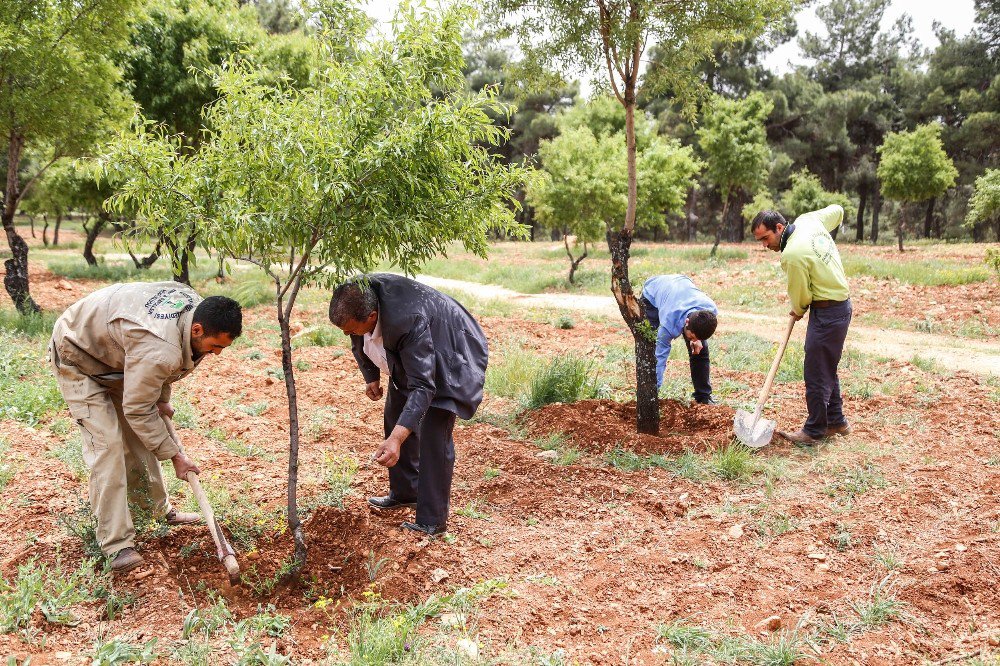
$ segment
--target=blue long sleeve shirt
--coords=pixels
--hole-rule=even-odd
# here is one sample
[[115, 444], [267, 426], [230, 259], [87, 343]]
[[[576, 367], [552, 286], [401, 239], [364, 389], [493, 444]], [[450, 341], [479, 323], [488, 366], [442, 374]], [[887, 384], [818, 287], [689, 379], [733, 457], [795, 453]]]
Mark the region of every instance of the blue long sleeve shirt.
[[642, 294], [646, 301], [657, 310], [659, 321], [656, 344], [656, 364], [657, 386], [661, 386], [667, 360], [671, 352], [672, 340], [682, 335], [686, 319], [695, 311], [706, 310], [718, 315], [717, 305], [685, 275], [674, 274], [650, 277], [644, 284]]

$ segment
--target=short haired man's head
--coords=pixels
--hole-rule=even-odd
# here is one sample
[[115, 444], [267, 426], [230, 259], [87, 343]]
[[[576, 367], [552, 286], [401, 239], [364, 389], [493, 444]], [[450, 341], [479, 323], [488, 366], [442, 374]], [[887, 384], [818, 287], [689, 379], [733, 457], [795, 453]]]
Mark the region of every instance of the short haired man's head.
[[715, 313], [707, 310], [700, 310], [692, 313], [688, 316], [685, 327], [685, 332], [691, 334], [685, 336], [690, 340], [692, 335], [695, 339], [703, 341], [708, 339], [713, 335], [717, 328], [717, 317]]
[[362, 335], [373, 331], [377, 322], [378, 314], [378, 300], [376, 294], [368, 283], [358, 280], [354, 280], [340, 285], [334, 290], [329, 307], [329, 316], [331, 323], [339, 328], [347, 335]]
[[224, 296], [210, 296], [201, 301], [194, 311], [191, 327], [191, 348], [197, 357], [209, 353], [218, 354], [242, 334], [242, 310], [239, 302]]
[[756, 240], [769, 249], [776, 252], [780, 251], [780, 242], [781, 236], [787, 225], [785, 219], [779, 212], [772, 210], [764, 210], [757, 214], [751, 222], [751, 232], [754, 236]]

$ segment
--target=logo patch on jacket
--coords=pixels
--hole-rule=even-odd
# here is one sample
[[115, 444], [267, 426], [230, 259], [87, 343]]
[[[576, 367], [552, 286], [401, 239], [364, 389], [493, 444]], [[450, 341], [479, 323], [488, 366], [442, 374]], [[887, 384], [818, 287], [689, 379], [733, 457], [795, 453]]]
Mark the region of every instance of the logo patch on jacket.
[[144, 306], [148, 314], [155, 319], [165, 320], [178, 318], [183, 314], [194, 307], [194, 300], [192, 294], [172, 288], [160, 290], [146, 302]]
[[833, 258], [834, 244], [830, 236], [825, 234], [817, 234], [812, 237], [812, 248], [816, 256], [825, 264], [829, 264]]

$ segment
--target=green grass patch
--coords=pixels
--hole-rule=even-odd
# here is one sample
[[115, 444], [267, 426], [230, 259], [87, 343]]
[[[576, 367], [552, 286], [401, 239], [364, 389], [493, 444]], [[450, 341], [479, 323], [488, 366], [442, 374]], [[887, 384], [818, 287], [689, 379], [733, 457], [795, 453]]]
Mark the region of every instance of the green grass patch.
[[888, 484], [878, 467], [872, 464], [865, 465], [845, 470], [837, 479], [826, 486], [823, 490], [828, 496], [845, 499], [849, 501], [869, 491], [886, 488]]
[[749, 448], [739, 443], [732, 443], [713, 452], [706, 462], [707, 471], [725, 481], [746, 482], [756, 474], [764, 471], [764, 466]]
[[905, 603], [897, 599], [892, 593], [885, 580], [873, 586], [868, 599], [854, 603], [852, 607], [858, 616], [860, 627], [866, 629], [876, 629], [889, 623], [903, 618]]
[[51, 566], [33, 559], [19, 565], [12, 578], [0, 577], [0, 632], [7, 633], [18, 632], [28, 640], [34, 640], [37, 630], [32, 627], [32, 615], [39, 610], [48, 623], [73, 627], [81, 621], [73, 611], [73, 606], [106, 596], [107, 579], [98, 569], [95, 560], [85, 559], [76, 570], [65, 567], [61, 558], [57, 556], [56, 562]]
[[555, 457], [550, 460], [554, 464], [564, 466], [576, 463], [582, 456], [582, 452], [578, 449], [570, 445], [568, 439], [563, 433], [553, 432], [546, 436], [534, 440], [535, 445], [545, 451], [552, 451], [556, 453]]
[[61, 461], [66, 466], [77, 481], [85, 481], [89, 476], [89, 470], [84, 462], [82, 454], [82, 444], [80, 431], [77, 431], [69, 435], [58, 445], [48, 450], [46, 455]]
[[514, 344], [501, 347], [496, 360], [492, 359], [487, 368], [485, 387], [487, 393], [497, 396], [520, 400], [524, 399], [528, 394], [542, 361], [541, 357]]
[[[204, 489], [217, 518], [225, 527], [230, 534], [232, 545], [242, 552], [255, 551], [259, 538], [266, 533], [279, 533], [287, 529], [283, 510], [267, 510], [251, 499], [249, 484], [245, 484], [245, 488], [230, 490], [216, 474], [201, 480]], [[184, 511], [200, 512], [197, 503], [192, 494], [187, 496]]]
[[658, 642], [668, 645], [672, 648], [672, 664], [703, 664], [707, 658], [720, 663], [745, 663], [763, 666], [792, 666], [799, 661], [813, 656], [808, 650], [809, 638], [797, 630], [789, 631], [783, 630], [762, 640], [748, 636], [728, 636], [711, 629], [680, 620], [676, 620], [670, 624], [658, 626], [656, 633]]
[[292, 344], [295, 349], [312, 346], [325, 347], [339, 347], [350, 348], [350, 337], [331, 325], [324, 324], [307, 328], [302, 331], [293, 338]]
[[939, 259], [933, 260], [911, 260], [904, 262], [889, 261], [866, 257], [848, 257], [844, 259], [844, 270], [849, 277], [866, 276], [884, 279], [895, 279], [902, 283], [925, 286], [958, 285], [986, 282], [991, 278], [989, 269], [985, 265], [970, 264], [966, 262]]
[[344, 505], [344, 500], [349, 492], [358, 469], [358, 465], [354, 458], [348, 455], [339, 455], [325, 451], [320, 469], [321, 491], [308, 505], [313, 506], [332, 506], [343, 509]]
[[598, 384], [596, 370], [592, 361], [574, 356], [564, 356], [555, 359], [543, 368], [533, 377], [525, 403], [526, 408], [535, 409], [554, 403], [572, 403], [582, 400], [608, 396], [605, 388]]
[[22, 336], [0, 330], [0, 419], [9, 418], [34, 427], [65, 404], [53, 376], [46, 366], [46, 355], [45, 344], [37, 341], [25, 342]]

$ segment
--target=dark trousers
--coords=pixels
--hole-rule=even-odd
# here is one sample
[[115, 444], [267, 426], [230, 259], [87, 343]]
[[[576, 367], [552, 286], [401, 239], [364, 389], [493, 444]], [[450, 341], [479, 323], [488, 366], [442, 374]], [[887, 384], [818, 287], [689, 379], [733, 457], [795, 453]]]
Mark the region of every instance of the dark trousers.
[[[390, 496], [398, 501], [411, 502], [415, 500], [417, 504], [415, 522], [424, 525], [444, 525], [447, 521], [455, 458], [453, 431], [457, 415], [447, 410], [430, 407], [418, 426], [404, 442], [401, 448], [399, 461], [388, 470], [389, 476]], [[384, 411], [384, 424], [386, 438], [391, 433], [405, 405], [406, 397], [390, 380]]]
[[[696, 355], [692, 353], [691, 345], [682, 332], [681, 337], [687, 346], [689, 354], [689, 361], [690, 371], [694, 392], [692, 396], [696, 402], [705, 402], [711, 397], [712, 389], [710, 382], [710, 355], [707, 341], [702, 341], [702, 351]], [[660, 323], [657, 309], [643, 297], [639, 300], [645, 312], [646, 317], [654, 331], [658, 330]]]
[[805, 345], [804, 376], [808, 417], [803, 429], [810, 437], [819, 438], [826, 436], [827, 428], [846, 424], [837, 371], [852, 316], [852, 306], [849, 300], [826, 308], [810, 308]]

